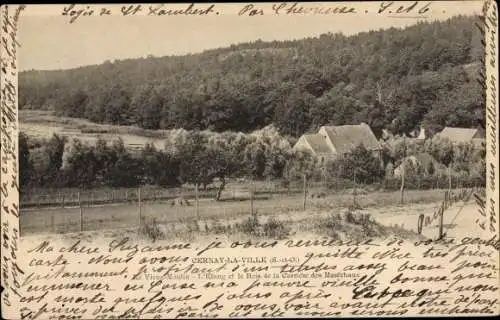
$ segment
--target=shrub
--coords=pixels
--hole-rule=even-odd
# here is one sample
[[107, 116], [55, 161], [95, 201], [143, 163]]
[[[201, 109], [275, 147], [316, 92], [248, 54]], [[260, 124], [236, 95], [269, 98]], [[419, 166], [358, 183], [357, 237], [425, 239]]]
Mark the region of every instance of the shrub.
[[351, 210], [350, 210], [345, 213], [345, 221], [348, 223], [353, 224], [357, 224], [357, 222], [355, 218], [355, 216]]
[[225, 234], [229, 232], [231, 228], [230, 229], [230, 225], [226, 226], [222, 224], [219, 220], [215, 220], [214, 218], [210, 231], [216, 234]]
[[348, 180], [354, 180], [358, 183], [366, 183], [368, 184], [380, 181], [385, 175], [385, 170], [382, 165], [381, 160], [375, 156], [372, 152], [366, 149], [363, 145], [359, 145], [353, 150], [342, 158], [340, 158], [332, 162], [328, 165], [329, 175], [334, 178], [340, 178]]
[[274, 217], [270, 217], [265, 223], [261, 224], [259, 220], [256, 216], [253, 216], [248, 218], [241, 223], [235, 225], [235, 230], [251, 236], [266, 237], [280, 239], [284, 238], [290, 234], [290, 228], [286, 227], [284, 222]]
[[146, 238], [150, 239], [154, 242], [157, 240], [165, 237], [165, 235], [160, 228], [158, 223], [157, 222], [156, 218], [154, 218], [146, 220], [146, 218], [142, 217], [141, 222], [141, 224], [139, 228], [139, 234], [146, 237]]
[[265, 236], [267, 237], [279, 239], [283, 239], [290, 234], [290, 230], [285, 225], [283, 221], [281, 221], [274, 217], [270, 217], [267, 222], [263, 224], [263, 231]]
[[241, 223], [240, 224], [236, 224], [236, 229], [241, 232], [248, 235], [256, 236], [260, 235], [261, 231], [260, 233], [261, 226], [256, 216], [253, 216], [248, 218]]
[[321, 230], [319, 231], [325, 232], [326, 230], [326, 234], [330, 237], [336, 239], [340, 238], [339, 237], [338, 231], [342, 230], [342, 226], [343, 224], [341, 215], [337, 213], [338, 214], [331, 214], [328, 218], [322, 219], [319, 220], [316, 224], [316, 229]]
[[187, 228], [187, 233], [190, 234], [195, 233], [199, 233], [201, 230], [197, 220], [193, 219], [190, 219], [184, 222]]
[[351, 239], [370, 237], [375, 237], [385, 235], [384, 227], [372, 219], [370, 214], [358, 213], [353, 213], [352, 211], [348, 211], [343, 214], [336, 213], [331, 215], [316, 222], [316, 229], [321, 233], [325, 233], [330, 237], [336, 239], [340, 238], [340, 234], [343, 234], [346, 238]]

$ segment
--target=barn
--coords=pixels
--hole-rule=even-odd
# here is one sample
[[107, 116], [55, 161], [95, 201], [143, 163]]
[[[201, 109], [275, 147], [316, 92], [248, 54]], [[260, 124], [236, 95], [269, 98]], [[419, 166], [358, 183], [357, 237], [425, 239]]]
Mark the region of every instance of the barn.
[[317, 134], [305, 134], [301, 136], [295, 145], [294, 149], [310, 152], [321, 159], [329, 158], [330, 159], [341, 157], [350, 152], [359, 145], [363, 145], [368, 150], [372, 151], [376, 157], [380, 157], [382, 148], [371, 129], [367, 124], [363, 123], [359, 125], [325, 126], [321, 126]]

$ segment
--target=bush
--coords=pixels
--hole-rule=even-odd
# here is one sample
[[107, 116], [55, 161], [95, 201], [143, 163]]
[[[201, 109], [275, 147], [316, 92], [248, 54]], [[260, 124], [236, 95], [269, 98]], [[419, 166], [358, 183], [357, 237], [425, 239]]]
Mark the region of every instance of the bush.
[[320, 230], [325, 231], [328, 236], [334, 239], [338, 239], [339, 237], [338, 231], [342, 230], [343, 220], [341, 215], [337, 213], [338, 214], [331, 214], [328, 218], [324, 219], [320, 219], [318, 223], [316, 225], [316, 229]]
[[380, 181], [385, 175], [385, 170], [382, 165], [381, 160], [374, 155], [362, 145], [359, 145], [351, 152], [345, 155], [345, 157], [335, 160], [328, 165], [328, 172], [330, 177], [334, 179], [341, 179], [355, 181], [358, 183], [364, 183], [369, 184]]
[[267, 237], [279, 239], [283, 239], [290, 234], [290, 229], [285, 226], [284, 222], [277, 219], [273, 217], [270, 217], [266, 223], [262, 225], [264, 234]]
[[193, 233], [199, 233], [201, 230], [197, 220], [195, 219], [181, 219], [180, 221], [184, 224], [187, 229], [187, 234], [189, 235]]
[[[216, 234], [224, 234], [228, 233], [231, 229], [231, 227], [230, 225], [226, 226], [219, 221], [214, 219], [212, 223], [212, 225], [209, 231]], [[208, 230], [208, 227], [205, 228]]]
[[260, 230], [261, 226], [256, 216], [253, 216], [248, 218], [241, 223], [240, 224], [236, 224], [236, 229], [241, 232], [248, 235], [256, 236], [260, 235]]
[[141, 219], [141, 224], [139, 228], [139, 235], [145, 236], [146, 238], [150, 239], [154, 242], [159, 239], [161, 239], [165, 237], [165, 235], [160, 228], [158, 223], [157, 222], [156, 218], [148, 219], [147, 221], [143, 216]]
[[350, 210], [346, 212], [344, 216], [345, 217], [345, 221], [348, 223], [353, 224], [357, 224], [357, 222], [355, 218], [355, 216], [352, 212], [351, 210]]
[[253, 216], [248, 218], [241, 223], [235, 225], [237, 231], [239, 231], [247, 235], [254, 236], [262, 236], [271, 238], [282, 239], [290, 234], [290, 229], [285, 226], [284, 222], [277, 219], [278, 218], [270, 217], [266, 223], [261, 224], [259, 220], [256, 216]]
[[348, 239], [359, 239], [369, 237], [385, 236], [387, 233], [384, 227], [372, 219], [371, 215], [359, 212], [356, 213], [350, 210], [342, 214], [338, 213], [329, 215], [329, 217], [320, 219], [315, 224], [316, 228], [319, 232], [327, 235], [335, 239], [339, 239], [341, 234]]

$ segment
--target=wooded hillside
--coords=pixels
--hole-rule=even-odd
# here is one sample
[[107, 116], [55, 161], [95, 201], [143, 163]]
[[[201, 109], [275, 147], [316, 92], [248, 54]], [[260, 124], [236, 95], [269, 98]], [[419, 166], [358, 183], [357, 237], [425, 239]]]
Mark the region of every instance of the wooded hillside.
[[403, 30], [394, 28], [386, 30], [367, 32], [348, 37], [341, 34], [324, 34], [319, 37], [293, 41], [251, 42], [184, 56], [123, 60], [69, 70], [49, 71], [28, 71], [20, 73], [20, 108], [53, 109], [60, 115], [85, 118], [99, 123], [134, 124], [150, 129], [166, 129], [175, 128], [243, 131], [248, 132], [274, 123], [282, 134], [297, 136], [326, 124], [339, 125], [367, 122], [378, 136], [383, 127], [397, 133], [410, 132], [423, 123], [432, 131], [444, 126], [476, 127], [478, 118], [484, 119], [482, 90], [477, 80], [482, 52], [480, 31], [473, 25], [478, 19], [471, 17], [456, 17], [443, 22], [421, 23]]

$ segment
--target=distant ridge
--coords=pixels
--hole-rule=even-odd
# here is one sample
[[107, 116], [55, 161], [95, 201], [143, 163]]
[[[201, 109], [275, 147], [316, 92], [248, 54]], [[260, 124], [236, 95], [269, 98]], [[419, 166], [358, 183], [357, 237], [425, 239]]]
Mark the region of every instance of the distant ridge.
[[250, 132], [272, 124], [281, 134], [298, 137], [323, 125], [339, 125], [367, 123], [379, 138], [384, 128], [396, 134], [410, 133], [421, 125], [436, 133], [445, 126], [464, 127], [477, 127], [478, 115], [484, 112], [481, 90], [474, 77], [482, 52], [480, 33], [474, 26], [476, 17], [458, 16], [445, 21], [425, 22], [407, 28], [365, 32], [348, 37], [341, 34], [327, 34], [300, 40], [244, 43], [184, 56], [154, 57], [118, 61], [60, 71], [28, 71], [19, 73], [20, 109], [53, 110], [59, 115], [84, 118], [97, 123], [133, 125], [152, 130], [179, 128], [190, 130], [234, 131]]

